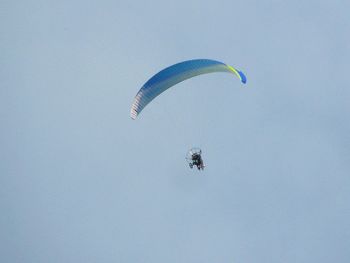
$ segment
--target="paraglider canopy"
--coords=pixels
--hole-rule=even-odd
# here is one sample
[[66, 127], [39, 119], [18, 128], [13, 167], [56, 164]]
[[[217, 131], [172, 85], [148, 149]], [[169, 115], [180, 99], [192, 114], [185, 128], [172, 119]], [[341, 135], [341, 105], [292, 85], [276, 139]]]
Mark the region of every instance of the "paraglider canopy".
[[162, 70], [149, 79], [142, 87], [136, 95], [130, 111], [130, 118], [135, 119], [146, 106], [155, 98], [169, 88], [185, 80], [199, 75], [217, 72], [223, 72], [230, 73], [236, 76], [241, 82], [245, 84], [247, 80], [245, 75], [240, 71], [229, 65], [218, 61], [207, 59], [196, 59], [194, 60], [190, 60], [178, 63]]

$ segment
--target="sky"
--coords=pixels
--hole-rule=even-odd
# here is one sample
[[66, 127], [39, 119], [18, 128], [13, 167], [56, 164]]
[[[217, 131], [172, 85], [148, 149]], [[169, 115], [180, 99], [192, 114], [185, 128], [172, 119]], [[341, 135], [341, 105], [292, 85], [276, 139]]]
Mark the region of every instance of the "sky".
[[[330, 1], [199, 1], [191, 0], [165, 1], [35, 1], [5, 0], [0, 3], [0, 158], [0, 261], [6, 263], [29, 262], [153, 262], [220, 263], [291, 262], [350, 262], [350, 91], [348, 82], [350, 54], [350, 34], [349, 1], [334, 0]], [[154, 74], [166, 67], [181, 61], [195, 58], [208, 58], [225, 62], [244, 72], [248, 80], [246, 86], [230, 75], [221, 73], [204, 75], [188, 80], [165, 92], [144, 109], [136, 121], [128, 116], [133, 99], [140, 87]], [[186, 151], [194, 146], [201, 147], [207, 168], [202, 172], [189, 169], [185, 159]]]

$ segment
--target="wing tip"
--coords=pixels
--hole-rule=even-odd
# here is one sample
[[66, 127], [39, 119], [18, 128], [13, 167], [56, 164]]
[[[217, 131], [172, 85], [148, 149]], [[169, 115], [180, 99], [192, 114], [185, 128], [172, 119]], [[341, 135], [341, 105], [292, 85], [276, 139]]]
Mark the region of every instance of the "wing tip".
[[245, 83], [246, 85], [247, 79], [243, 72], [239, 71], [238, 70], [238, 75], [239, 73], [241, 81], [244, 85]]
[[135, 110], [131, 110], [130, 115], [131, 119], [135, 120], [138, 114], [137, 113]]
[[227, 64], [225, 64], [229, 69], [232, 73], [233, 73], [240, 79], [243, 84], [246, 84], [247, 80], [246, 75], [245, 77], [244, 73], [239, 70], [238, 70], [231, 66]]

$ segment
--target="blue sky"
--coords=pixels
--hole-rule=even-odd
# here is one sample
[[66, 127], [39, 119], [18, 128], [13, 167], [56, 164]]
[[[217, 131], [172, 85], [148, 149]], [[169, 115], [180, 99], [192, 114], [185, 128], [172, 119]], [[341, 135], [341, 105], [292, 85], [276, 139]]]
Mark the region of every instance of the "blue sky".
[[[350, 91], [348, 87], [350, 8], [349, 1], [215, 1], [176, 1], [135, 1], [131, 3], [114, 1], [6, 1], [1, 3], [0, 106], [1, 130], [0, 135], [0, 258], [2, 262], [307, 262], [349, 262], [350, 258], [350, 122]], [[133, 98], [145, 81], [162, 68], [181, 61], [194, 58], [211, 58], [231, 64], [246, 73], [249, 82], [244, 87], [228, 74], [210, 74], [186, 81], [167, 91], [149, 105], [135, 122], [130, 119], [129, 112]], [[187, 150], [193, 146], [201, 146], [207, 167], [203, 174], [189, 169], [184, 158]]]

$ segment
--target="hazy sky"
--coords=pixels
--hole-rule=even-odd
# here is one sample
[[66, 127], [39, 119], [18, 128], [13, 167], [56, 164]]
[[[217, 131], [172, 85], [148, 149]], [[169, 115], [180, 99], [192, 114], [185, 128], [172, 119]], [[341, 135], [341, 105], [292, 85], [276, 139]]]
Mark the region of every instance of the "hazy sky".
[[[180, 0], [175, 2], [159, 1], [4, 1], [0, 3], [0, 158], [0, 261], [6, 263], [116, 262], [189, 263], [262, 263], [329, 262], [346, 263], [350, 261], [350, 92], [349, 85], [350, 1], [199, 1]], [[154, 100], [134, 122], [129, 116], [130, 106], [136, 93], [146, 80], [166, 66], [192, 58], [208, 58], [222, 61], [238, 68], [247, 75], [248, 81], [245, 87], [229, 74], [210, 74], [183, 82]], [[203, 173], [189, 169], [184, 157], [191, 146], [201, 146], [207, 167]]]

